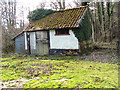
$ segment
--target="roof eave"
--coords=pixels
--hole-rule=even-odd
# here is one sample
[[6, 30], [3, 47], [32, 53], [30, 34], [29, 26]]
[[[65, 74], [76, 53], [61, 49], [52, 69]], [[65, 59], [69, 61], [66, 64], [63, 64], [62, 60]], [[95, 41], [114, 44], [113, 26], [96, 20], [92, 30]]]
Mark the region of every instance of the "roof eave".
[[82, 16], [77, 22], [78, 26], [81, 22], [81, 21], [84, 17], [87, 12], [88, 8], [87, 7]]
[[12, 40], [14, 40], [20, 35], [24, 33], [24, 31], [21, 32], [12, 38]]

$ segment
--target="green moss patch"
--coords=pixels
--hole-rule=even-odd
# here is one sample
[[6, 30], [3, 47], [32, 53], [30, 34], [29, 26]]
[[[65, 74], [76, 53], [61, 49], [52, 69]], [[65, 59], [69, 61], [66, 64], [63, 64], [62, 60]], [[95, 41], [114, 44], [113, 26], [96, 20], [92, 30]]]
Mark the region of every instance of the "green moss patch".
[[[55, 55], [53, 58], [58, 60], [43, 60], [39, 59], [40, 57], [33, 57], [27, 56], [29, 57], [17, 58], [13, 59], [10, 57], [6, 58], [2, 58], [2, 70], [1, 68], [2, 76], [2, 81], [5, 82], [13, 80], [16, 80], [20, 78], [33, 79], [31, 78], [39, 77], [40, 79], [28, 81], [24, 86], [24, 88], [117, 88], [118, 86], [118, 66], [117, 64], [101, 63], [92, 62], [88, 61], [78, 60], [73, 56], [73, 57], [68, 56], [69, 57], [67, 58], [72, 58], [71, 60], [69, 59], [65, 59], [67, 56], [58, 56], [58, 59]], [[43, 58], [45, 58], [46, 57], [41, 57]], [[51, 57], [50, 55], [49, 58]]]

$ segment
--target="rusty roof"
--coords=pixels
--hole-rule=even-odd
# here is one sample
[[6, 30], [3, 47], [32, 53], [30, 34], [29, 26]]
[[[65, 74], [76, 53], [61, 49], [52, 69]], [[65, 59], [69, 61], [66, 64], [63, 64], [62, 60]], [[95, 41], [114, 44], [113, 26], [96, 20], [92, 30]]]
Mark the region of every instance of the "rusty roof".
[[30, 22], [28, 26], [24, 31], [31, 31], [40, 30], [44, 30], [44, 29], [46, 30], [58, 28], [72, 28], [79, 27], [78, 21], [79, 21], [86, 11], [87, 10], [87, 6], [82, 6], [80, 7], [67, 9], [63, 9], [55, 12], [41, 19], [37, 20], [33, 22]]

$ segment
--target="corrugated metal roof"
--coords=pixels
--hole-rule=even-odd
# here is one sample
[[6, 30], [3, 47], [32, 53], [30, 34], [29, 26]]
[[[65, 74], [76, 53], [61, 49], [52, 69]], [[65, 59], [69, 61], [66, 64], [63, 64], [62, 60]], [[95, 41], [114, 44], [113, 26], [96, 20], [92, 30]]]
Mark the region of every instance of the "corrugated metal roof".
[[57, 11], [56, 12], [49, 15], [45, 17], [34, 22], [30, 22], [28, 26], [25, 30], [26, 31], [42, 30], [44, 29], [47, 30], [55, 28], [72, 28], [79, 27], [79, 26], [78, 22], [83, 15], [86, 11], [87, 10], [87, 6], [82, 6], [80, 7], [68, 9], [65, 9]]

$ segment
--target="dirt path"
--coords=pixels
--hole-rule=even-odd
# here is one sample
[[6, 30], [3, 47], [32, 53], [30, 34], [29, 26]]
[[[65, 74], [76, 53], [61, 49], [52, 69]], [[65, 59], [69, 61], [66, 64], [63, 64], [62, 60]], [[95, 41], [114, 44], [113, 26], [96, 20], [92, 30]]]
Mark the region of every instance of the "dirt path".
[[114, 63], [112, 64], [117, 63], [118, 59], [117, 54], [116, 56], [116, 51], [114, 50], [99, 50], [92, 52], [88, 55], [84, 55], [78, 59], [84, 60], [97, 62], [108, 63]]
[[40, 77], [35, 77], [37, 78], [27, 79], [23, 78], [16, 80], [14, 80], [6, 82], [2, 82], [2, 88], [23, 88], [23, 85], [27, 82], [33, 80], [40, 80]]
[[[23, 78], [16, 80], [14, 80], [6, 82], [1, 82], [2, 84], [1, 83], [2, 86], [0, 88], [23, 88], [23, 85], [27, 83], [26, 82], [33, 80], [37, 80], [42, 81], [44, 80], [40, 79], [40, 77], [35, 77], [37, 78], [27, 79]], [[66, 79], [62, 78], [64, 79], [54, 80], [55, 81], [66, 81], [70, 79]]]

